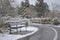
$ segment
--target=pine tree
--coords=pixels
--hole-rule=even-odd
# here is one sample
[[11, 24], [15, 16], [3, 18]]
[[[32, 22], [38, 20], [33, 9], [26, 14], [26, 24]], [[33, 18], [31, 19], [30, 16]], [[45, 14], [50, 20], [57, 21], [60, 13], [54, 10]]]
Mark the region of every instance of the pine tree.
[[18, 7], [18, 14], [23, 15], [24, 15], [25, 10], [24, 12], [24, 10], [28, 7], [29, 7], [30, 3], [29, 5], [29, 0], [25, 0], [25, 2], [22, 1], [21, 3], [21, 7]]
[[29, 5], [29, 0], [25, 0], [25, 7], [29, 7], [30, 3]]
[[25, 4], [22, 0], [21, 5], [22, 8], [23, 6], [24, 8]]
[[37, 0], [36, 7], [35, 5], [36, 9], [37, 13], [38, 11], [38, 15], [36, 16], [40, 17], [45, 15], [44, 14], [49, 8], [47, 4], [48, 3], [44, 3], [44, 0]]

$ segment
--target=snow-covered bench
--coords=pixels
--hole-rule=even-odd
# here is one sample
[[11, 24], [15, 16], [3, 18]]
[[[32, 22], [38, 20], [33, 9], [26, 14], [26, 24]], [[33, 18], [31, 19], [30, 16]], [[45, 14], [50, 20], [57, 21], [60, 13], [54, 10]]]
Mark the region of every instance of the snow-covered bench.
[[[20, 40], [26, 37], [30, 36], [34, 34], [38, 31], [38, 28], [29, 26], [28, 28], [27, 26], [27, 31], [31, 31], [33, 32], [23, 35], [18, 35], [8, 34], [4, 34], [4, 35], [3, 37], [1, 33], [0, 35], [0, 40], [18, 40], [19, 39]], [[22, 31], [24, 31], [24, 28], [22, 28]]]
[[10, 29], [10, 35], [12, 30], [12, 29], [16, 29], [17, 33], [18, 32], [18, 28], [26, 27], [25, 26], [25, 24], [23, 24], [20, 22], [9, 22], [7, 23], [11, 26], [9, 27]]

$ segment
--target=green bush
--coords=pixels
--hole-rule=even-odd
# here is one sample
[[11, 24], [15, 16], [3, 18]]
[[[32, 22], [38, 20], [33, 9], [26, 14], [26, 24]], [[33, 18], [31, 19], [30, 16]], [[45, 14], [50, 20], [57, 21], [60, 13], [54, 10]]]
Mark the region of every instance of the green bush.
[[45, 19], [40, 21], [42, 22], [40, 23], [45, 24], [51, 24], [51, 19]]
[[59, 21], [56, 19], [53, 21], [53, 25], [59, 25]]
[[11, 26], [7, 23], [1, 23], [0, 26], [0, 28], [7, 28]]
[[41, 24], [39, 23], [44, 24], [51, 24], [51, 20], [53, 19], [44, 19], [38, 20], [39, 19], [35, 20], [29, 20], [33, 23], [36, 23]]

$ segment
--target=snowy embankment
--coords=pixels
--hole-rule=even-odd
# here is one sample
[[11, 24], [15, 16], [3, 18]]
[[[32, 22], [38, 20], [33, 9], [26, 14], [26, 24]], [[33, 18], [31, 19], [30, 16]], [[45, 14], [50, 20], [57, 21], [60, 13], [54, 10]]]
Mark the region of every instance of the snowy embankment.
[[[19, 39], [32, 35], [38, 31], [38, 28], [29, 26], [28, 28], [27, 26], [27, 31], [32, 31], [32, 32], [25, 35], [18, 35], [6, 34], [0, 34], [0, 40], [15, 40]], [[23, 28], [21, 28], [21, 31], [25, 31], [25, 29]]]

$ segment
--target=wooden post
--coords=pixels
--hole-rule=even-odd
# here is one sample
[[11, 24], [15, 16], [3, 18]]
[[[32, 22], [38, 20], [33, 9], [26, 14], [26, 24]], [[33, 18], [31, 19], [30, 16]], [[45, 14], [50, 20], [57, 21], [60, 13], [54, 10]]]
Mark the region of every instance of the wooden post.
[[10, 28], [10, 35], [11, 33], [11, 26]]
[[16, 21], [16, 27], [17, 33], [18, 35], [18, 30], [17, 23]]
[[8, 25], [10, 29], [10, 35], [11, 33], [11, 29], [12, 29], [10, 24], [9, 23], [8, 21]]
[[25, 24], [26, 31], [27, 31], [28, 23], [27, 21]]

